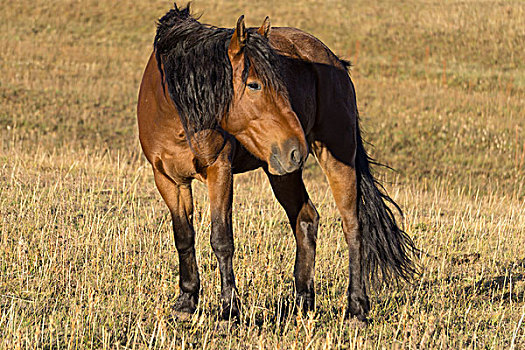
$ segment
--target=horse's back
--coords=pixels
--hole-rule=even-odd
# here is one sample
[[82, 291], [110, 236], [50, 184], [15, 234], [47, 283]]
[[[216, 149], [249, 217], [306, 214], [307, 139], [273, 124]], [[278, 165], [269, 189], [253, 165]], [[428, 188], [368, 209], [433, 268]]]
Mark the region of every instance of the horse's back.
[[290, 57], [290, 58], [312, 63], [331, 66], [344, 70], [344, 66], [334, 53], [321, 41], [314, 36], [297, 28], [285, 27], [273, 27], [269, 38], [273, 47], [277, 49], [280, 53]]

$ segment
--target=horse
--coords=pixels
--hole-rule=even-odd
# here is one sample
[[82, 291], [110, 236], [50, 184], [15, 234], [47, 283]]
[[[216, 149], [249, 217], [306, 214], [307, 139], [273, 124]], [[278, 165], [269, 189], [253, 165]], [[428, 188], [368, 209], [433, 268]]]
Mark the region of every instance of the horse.
[[342, 220], [342, 228], [349, 250], [349, 277], [345, 317], [367, 323], [370, 306], [367, 290], [370, 280], [410, 280], [417, 270], [413, 257], [416, 249], [412, 240], [397, 224], [394, 213], [401, 210], [371, 173], [373, 162], [365, 150], [360, 131], [355, 89], [349, 75], [349, 63], [339, 58], [317, 38], [296, 28], [272, 27], [267, 16], [260, 28], [247, 28], [242, 15], [233, 29], [221, 28], [200, 23], [191, 13], [189, 5], [180, 9], [176, 4], [158, 22], [152, 53], [145, 69], [140, 87], [137, 110], [140, 143], [145, 156], [152, 167], [155, 183], [171, 214], [175, 243], [179, 258], [180, 293], [174, 304], [174, 313], [181, 316], [194, 314], [199, 298], [200, 280], [195, 253], [195, 232], [193, 224], [192, 180], [199, 180], [207, 185], [210, 204], [211, 226], [210, 242], [220, 270], [221, 290], [220, 319], [229, 320], [241, 316], [232, 262], [234, 243], [232, 228], [233, 174], [262, 168], [268, 177], [275, 197], [285, 210], [296, 241], [294, 273], [296, 309], [306, 312], [315, 308], [314, 273], [319, 215], [307, 192], [302, 179], [303, 166], [309, 154], [313, 154], [326, 176]]

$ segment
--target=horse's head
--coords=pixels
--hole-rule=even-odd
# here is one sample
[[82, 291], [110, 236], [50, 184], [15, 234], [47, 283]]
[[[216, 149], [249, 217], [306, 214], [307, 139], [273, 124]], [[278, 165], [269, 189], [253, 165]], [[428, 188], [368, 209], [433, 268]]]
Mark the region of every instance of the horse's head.
[[293, 110], [285, 87], [280, 77], [277, 56], [270, 47], [267, 39], [270, 29], [270, 23], [268, 17], [257, 31], [248, 32], [245, 26], [244, 17], [240, 16], [236, 28], [228, 47], [228, 55], [231, 63], [233, 76], [233, 97], [229, 112], [221, 121], [221, 127], [236, 138], [247, 150], [262, 160], [268, 163], [269, 172], [276, 175], [283, 175], [294, 171], [300, 168], [306, 159], [308, 152], [308, 148], [304, 132], [297, 116]]

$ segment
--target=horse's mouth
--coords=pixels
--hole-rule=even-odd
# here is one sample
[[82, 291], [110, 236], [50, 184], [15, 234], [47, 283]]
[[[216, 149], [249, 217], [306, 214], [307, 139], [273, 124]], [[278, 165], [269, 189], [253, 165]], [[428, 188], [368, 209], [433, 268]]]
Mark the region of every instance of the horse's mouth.
[[285, 175], [287, 172], [282, 165], [282, 164], [278, 158], [275, 154], [272, 154], [270, 158], [269, 165], [269, 172], [274, 175]]
[[291, 173], [301, 168], [304, 162], [302, 161], [285, 168], [282, 163], [278, 156], [276, 154], [272, 154], [270, 157], [268, 171], [273, 175], [277, 175], [281, 176], [286, 174]]

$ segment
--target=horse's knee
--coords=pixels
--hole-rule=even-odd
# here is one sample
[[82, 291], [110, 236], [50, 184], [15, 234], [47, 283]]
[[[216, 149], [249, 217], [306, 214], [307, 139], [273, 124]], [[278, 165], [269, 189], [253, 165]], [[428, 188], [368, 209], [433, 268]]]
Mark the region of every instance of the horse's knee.
[[210, 242], [213, 250], [216, 255], [233, 255], [234, 250], [234, 246], [232, 241], [231, 240], [224, 237], [216, 236], [212, 235]]

